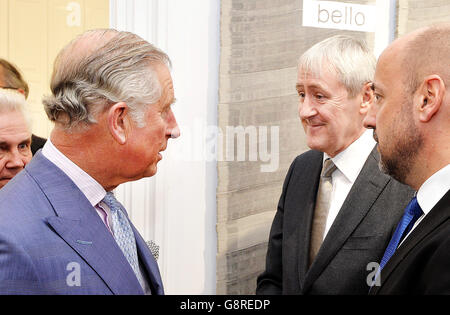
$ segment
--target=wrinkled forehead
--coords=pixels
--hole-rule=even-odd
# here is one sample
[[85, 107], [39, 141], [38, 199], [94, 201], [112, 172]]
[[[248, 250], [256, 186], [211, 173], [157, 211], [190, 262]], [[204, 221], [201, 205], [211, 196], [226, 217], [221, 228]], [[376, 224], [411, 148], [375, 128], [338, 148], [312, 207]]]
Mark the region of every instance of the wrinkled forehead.
[[31, 132], [27, 122], [26, 118], [22, 112], [17, 110], [12, 111], [0, 111], [0, 139], [2, 135], [12, 135], [17, 134], [22, 136], [25, 134], [31, 136]]

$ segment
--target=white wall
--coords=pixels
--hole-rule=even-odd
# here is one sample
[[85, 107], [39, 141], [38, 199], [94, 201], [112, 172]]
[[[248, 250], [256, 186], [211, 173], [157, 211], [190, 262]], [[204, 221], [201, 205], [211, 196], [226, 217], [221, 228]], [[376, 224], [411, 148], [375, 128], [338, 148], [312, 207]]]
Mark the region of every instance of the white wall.
[[163, 50], [169, 55], [173, 63], [172, 74], [177, 102], [173, 109], [181, 130], [181, 137], [175, 140], [170, 140], [168, 148], [163, 154], [163, 159], [158, 165], [158, 172], [154, 177], [119, 186], [116, 191], [118, 196], [130, 214], [132, 220], [147, 241], [152, 239], [161, 246], [159, 264], [165, 288], [166, 294], [216, 294], [216, 256], [217, 248], [216, 225], [216, 197], [217, 173], [215, 161], [208, 162], [200, 153], [205, 147], [207, 141], [204, 127], [217, 124], [217, 109], [218, 101], [220, 0], [110, 0], [110, 21], [113, 28], [134, 32]]
[[374, 54], [378, 58], [384, 49], [394, 40], [396, 27], [396, 0], [376, 0], [377, 20], [377, 28], [375, 33]]

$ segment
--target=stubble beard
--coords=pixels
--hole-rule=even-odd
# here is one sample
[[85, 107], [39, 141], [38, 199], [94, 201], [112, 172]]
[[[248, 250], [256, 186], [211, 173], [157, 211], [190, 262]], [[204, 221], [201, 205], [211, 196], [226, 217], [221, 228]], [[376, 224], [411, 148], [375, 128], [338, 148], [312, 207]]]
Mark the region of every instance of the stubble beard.
[[[414, 170], [413, 170], [416, 159], [424, 140], [422, 135], [414, 124], [411, 115], [406, 114], [406, 126], [403, 130], [404, 134], [398, 134], [398, 128], [397, 130], [397, 134], [393, 133], [391, 136], [396, 140], [391, 147], [390, 154], [384, 150], [379, 145], [380, 156], [379, 167], [382, 172], [392, 177], [401, 183], [408, 184], [408, 178]], [[405, 121], [401, 124], [405, 125]], [[401, 123], [399, 120], [397, 124]]]

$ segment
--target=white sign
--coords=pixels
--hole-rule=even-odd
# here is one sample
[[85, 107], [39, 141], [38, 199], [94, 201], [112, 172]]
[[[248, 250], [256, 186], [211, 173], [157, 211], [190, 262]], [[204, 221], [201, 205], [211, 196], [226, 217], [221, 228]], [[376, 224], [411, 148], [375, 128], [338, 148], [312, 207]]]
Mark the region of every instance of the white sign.
[[370, 32], [375, 32], [376, 24], [377, 9], [375, 5], [365, 5], [341, 2], [308, 0], [303, 0], [303, 26], [357, 31]]

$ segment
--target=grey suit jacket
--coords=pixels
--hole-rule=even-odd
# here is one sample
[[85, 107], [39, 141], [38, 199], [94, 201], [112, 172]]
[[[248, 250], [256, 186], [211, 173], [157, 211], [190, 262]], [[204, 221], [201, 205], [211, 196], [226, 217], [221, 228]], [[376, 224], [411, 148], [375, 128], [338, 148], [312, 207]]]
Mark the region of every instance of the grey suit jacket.
[[365, 163], [328, 233], [315, 259], [309, 269], [309, 253], [311, 226], [323, 157], [323, 153], [316, 151], [309, 151], [297, 157], [292, 164], [286, 177], [278, 207], [270, 232], [265, 271], [258, 277], [256, 294], [367, 294], [370, 288], [367, 283], [367, 279], [372, 270], [368, 264], [379, 262], [405, 208], [413, 195], [413, 191], [407, 186], [399, 183], [381, 172], [378, 167], [379, 155], [375, 147]]

